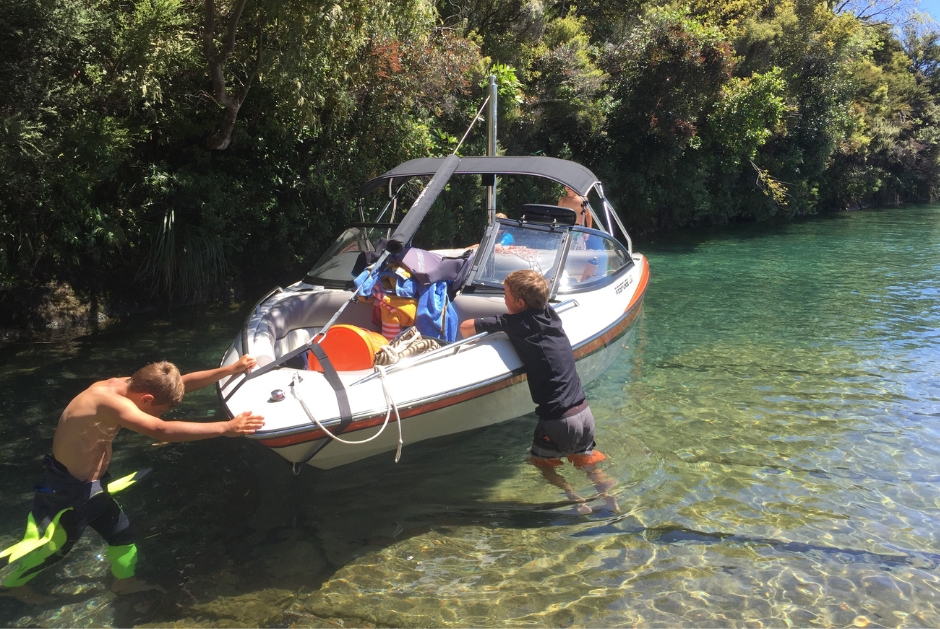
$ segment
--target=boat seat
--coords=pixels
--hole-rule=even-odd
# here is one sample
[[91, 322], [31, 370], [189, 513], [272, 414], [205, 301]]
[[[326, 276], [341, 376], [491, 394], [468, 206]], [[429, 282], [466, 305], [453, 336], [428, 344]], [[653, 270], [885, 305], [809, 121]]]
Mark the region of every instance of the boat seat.
[[506, 314], [507, 310], [505, 305], [504, 296], [495, 294], [493, 295], [462, 294], [458, 294], [453, 301], [453, 304], [458, 316], [458, 321], [482, 317], [493, 316], [500, 314]]
[[276, 341], [274, 347], [274, 357], [279, 358], [310, 341], [310, 340], [321, 328], [317, 327], [291, 329], [287, 334]]
[[[326, 324], [347, 299], [349, 294], [335, 291], [322, 291], [291, 296], [279, 302], [267, 312], [249, 337], [248, 352], [253, 355], [261, 366], [271, 362], [305, 343]], [[347, 306], [335, 323], [355, 325], [369, 330], [378, 331], [377, 327], [372, 321], [372, 304], [361, 301]]]

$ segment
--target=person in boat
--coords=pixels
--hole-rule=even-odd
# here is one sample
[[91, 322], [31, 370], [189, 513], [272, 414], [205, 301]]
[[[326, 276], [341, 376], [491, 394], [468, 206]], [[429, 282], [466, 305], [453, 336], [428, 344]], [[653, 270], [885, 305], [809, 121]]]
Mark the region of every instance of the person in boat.
[[[564, 195], [558, 200], [557, 205], [571, 209], [576, 212], [576, 225], [591, 228], [593, 227], [593, 217], [588, 207], [588, 199], [578, 194], [571, 188], [566, 186]], [[583, 233], [576, 233], [571, 248], [574, 250], [600, 250], [604, 248], [601, 239], [596, 236]]]
[[607, 457], [596, 449], [594, 419], [576, 371], [573, 350], [557, 313], [547, 305], [549, 286], [542, 274], [532, 270], [519, 270], [511, 273], [504, 279], [504, 297], [508, 314], [467, 320], [461, 323], [460, 330], [464, 338], [483, 332], [505, 331], [526, 369], [529, 389], [538, 417], [529, 459], [549, 482], [563, 490], [568, 498], [577, 503], [578, 513], [589, 514], [591, 509], [557, 470], [563, 457], [587, 474], [610, 510], [617, 511], [617, 504], [607, 492], [614, 483], [596, 466]]
[[65, 557], [88, 525], [97, 531], [107, 542], [107, 555], [114, 578], [112, 592], [123, 594], [161, 588], [146, 583], [134, 577], [137, 554], [132, 528], [127, 517], [111, 495], [137, 480], [145, 471], [113, 481], [107, 471], [112, 454], [112, 441], [123, 427], [165, 442], [191, 441], [220, 436], [236, 436], [253, 433], [263, 425], [263, 418], [250, 412], [243, 413], [230, 420], [213, 422], [163, 421], [160, 416], [181, 402], [184, 393], [207, 387], [225, 377], [245, 372], [255, 366], [255, 360], [245, 354], [238, 362], [219, 368], [182, 375], [173, 363], [159, 362], [145, 366], [129, 378], [119, 377], [94, 383], [71, 401], [61, 415], [53, 439], [52, 452], [44, 458], [44, 474], [36, 490], [23, 541], [5, 550], [0, 556], [19, 563], [0, 588], [0, 593], [28, 603], [46, 602], [52, 599], [36, 593], [26, 584], [42, 570]]
[[[512, 234], [507, 231], [501, 235], [499, 242], [496, 245], [498, 249], [512, 246], [514, 243], [514, 238]], [[500, 212], [495, 214], [496, 219], [508, 219], [508, 216], [505, 214]]]
[[[496, 245], [496, 250], [498, 251], [502, 249], [514, 245], [514, 238], [510, 232], [504, 232], [501, 237], [499, 242]], [[508, 219], [508, 216], [504, 213], [498, 212], [494, 215], [498, 219]], [[479, 247], [479, 243], [475, 243], [466, 248], [469, 250], [475, 250]]]
[[571, 209], [576, 212], [576, 224], [582, 226], [590, 228], [593, 227], [593, 218], [587, 206], [588, 202], [586, 198], [578, 194], [571, 188], [566, 186], [564, 195], [558, 200], [557, 205]]

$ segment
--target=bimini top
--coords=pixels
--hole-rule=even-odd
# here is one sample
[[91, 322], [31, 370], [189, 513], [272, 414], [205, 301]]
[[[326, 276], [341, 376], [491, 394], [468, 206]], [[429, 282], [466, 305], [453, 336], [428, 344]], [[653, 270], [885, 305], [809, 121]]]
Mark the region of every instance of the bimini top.
[[[591, 171], [577, 163], [557, 158], [536, 156], [470, 156], [461, 158], [454, 174], [530, 175], [548, 178], [571, 188], [581, 196], [585, 196], [599, 180]], [[445, 158], [419, 158], [404, 163], [364, 184], [358, 192], [361, 197], [392, 180], [392, 187], [397, 187], [413, 177], [434, 175], [440, 168]]]

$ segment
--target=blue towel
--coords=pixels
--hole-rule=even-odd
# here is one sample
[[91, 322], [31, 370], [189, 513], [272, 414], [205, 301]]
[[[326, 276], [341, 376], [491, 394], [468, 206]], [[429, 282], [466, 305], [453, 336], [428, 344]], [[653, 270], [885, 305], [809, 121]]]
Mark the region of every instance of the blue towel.
[[452, 343], [456, 338], [458, 326], [456, 311], [450, 301], [448, 295], [446, 282], [440, 281], [418, 289], [421, 291], [418, 297], [415, 325], [422, 336], [443, 339]]
[[416, 280], [412, 277], [406, 279], [402, 277], [397, 273], [393, 271], [385, 271], [380, 276], [383, 281], [383, 287], [385, 278], [391, 278], [394, 282], [393, 294], [399, 297], [415, 298], [417, 294], [419, 286]]
[[[377, 283], [386, 278], [391, 278], [394, 282], [395, 289], [391, 293], [401, 297], [405, 297], [414, 298], [418, 290], [418, 283], [412, 278], [407, 279], [403, 278], [392, 270], [385, 270], [373, 276], [374, 268], [368, 267], [357, 276], [353, 281], [357, 288], [357, 293], [360, 297], [367, 298], [373, 294]], [[381, 282], [378, 288], [382, 288]]]
[[367, 298], [372, 295], [373, 288], [377, 280], [376, 276], [373, 276], [371, 266], [360, 273], [353, 281], [357, 288], [357, 294], [362, 297]]

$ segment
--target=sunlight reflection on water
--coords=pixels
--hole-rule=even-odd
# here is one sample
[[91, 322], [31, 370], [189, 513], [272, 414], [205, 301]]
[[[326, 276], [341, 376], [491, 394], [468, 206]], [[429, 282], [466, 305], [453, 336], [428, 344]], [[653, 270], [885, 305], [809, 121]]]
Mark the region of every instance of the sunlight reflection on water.
[[[120, 498], [139, 530], [140, 575], [169, 589], [166, 595], [111, 596], [100, 537], [89, 531], [68, 558], [34, 580], [37, 590], [61, 597], [55, 604], [30, 608], [0, 598], [0, 626], [158, 625], [163, 626], [587, 626], [940, 626], [939, 472], [940, 368], [940, 207], [851, 213], [781, 226], [732, 228], [701, 234], [672, 234], [636, 247], [650, 257], [652, 276], [644, 313], [623, 357], [588, 389], [620, 514], [602, 510], [579, 517], [523, 458], [534, 419], [530, 416], [464, 435], [406, 446], [398, 466], [387, 455], [335, 470], [306, 469], [295, 478], [280, 457], [246, 440], [218, 440], [156, 447], [141, 435], [121, 435], [115, 445], [114, 474], [153, 466], [149, 479]], [[214, 364], [242, 321], [239, 312], [210, 310], [164, 322], [136, 320], [76, 339], [0, 347], [0, 381], [9, 395], [0, 402], [1, 546], [18, 540], [56, 417], [70, 398], [95, 378], [130, 372], [145, 361], [168, 358], [191, 370]], [[178, 417], [194, 417], [219, 407], [210, 391], [188, 397]], [[566, 468], [577, 490], [589, 493], [589, 482]]]

